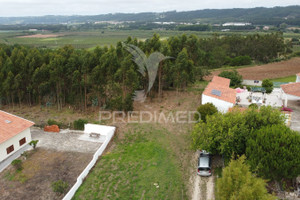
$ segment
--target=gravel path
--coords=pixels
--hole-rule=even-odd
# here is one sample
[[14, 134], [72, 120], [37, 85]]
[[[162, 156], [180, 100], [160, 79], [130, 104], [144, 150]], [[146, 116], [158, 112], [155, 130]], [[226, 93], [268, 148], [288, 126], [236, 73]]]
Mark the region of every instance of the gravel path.
[[35, 140], [39, 140], [37, 146], [46, 149], [50, 149], [59, 151], [72, 152], [93, 153], [94, 153], [99, 149], [102, 144], [100, 140], [97, 142], [86, 141], [79, 139], [85, 134], [82, 132], [73, 132], [63, 131], [59, 133], [45, 132], [41, 129], [37, 128], [32, 128], [31, 131], [32, 139]]

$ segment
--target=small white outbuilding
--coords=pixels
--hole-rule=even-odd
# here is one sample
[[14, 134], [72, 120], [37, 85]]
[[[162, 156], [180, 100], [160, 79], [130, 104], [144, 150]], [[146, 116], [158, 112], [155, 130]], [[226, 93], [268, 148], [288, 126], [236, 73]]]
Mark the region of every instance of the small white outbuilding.
[[0, 110], [0, 162], [1, 162], [7, 158], [12, 155], [31, 141], [31, 136], [30, 127], [34, 125], [34, 123], [32, 122], [17, 116], [8, 113]]
[[207, 86], [203, 93], [202, 94], [202, 104], [211, 103], [217, 108], [219, 112], [225, 113], [236, 104], [236, 90], [229, 87], [230, 85], [230, 79], [225, 78], [217, 76], [214, 76], [212, 80]]

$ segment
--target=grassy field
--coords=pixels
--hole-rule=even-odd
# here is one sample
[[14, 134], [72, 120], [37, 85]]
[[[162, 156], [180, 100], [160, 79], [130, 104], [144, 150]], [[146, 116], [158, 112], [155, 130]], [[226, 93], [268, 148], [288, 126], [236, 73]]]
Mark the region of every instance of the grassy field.
[[296, 75], [292, 75], [292, 76], [285, 77], [273, 79], [270, 79], [274, 82], [295, 82], [296, 80]]
[[111, 152], [102, 157], [76, 194], [74, 199], [175, 199], [186, 199], [185, 192], [184, 182], [182, 178], [182, 172], [180, 169], [179, 161], [169, 148], [172, 135], [165, 129], [159, 126], [154, 127], [148, 124], [140, 124], [138, 125], [130, 125], [130, 131], [125, 134], [125, 139], [119, 143], [117, 147]]
[[[180, 35], [184, 33], [188, 35], [194, 34], [200, 37], [210, 37], [216, 34], [223, 35], [242, 34], [244, 35], [256, 33], [256, 32], [205, 32], [185, 31], [178, 31], [156, 30], [90, 30], [92, 31], [60, 32], [56, 33], [48, 32], [35, 32], [38, 34], [57, 34], [57, 37], [45, 38], [24, 38], [20, 37], [28, 34], [21, 31], [0, 31], [0, 43], [13, 44], [21, 44], [39, 47], [56, 48], [69, 44], [73, 45], [76, 48], [93, 48], [98, 45], [103, 46], [115, 45], [119, 41], [125, 41], [128, 36], [135, 37], [141, 40], [143, 40], [151, 37], [154, 33], [158, 33], [162, 39], [167, 38], [171, 36]], [[290, 33], [285, 33], [284, 36], [285, 38], [289, 39], [293, 37], [297, 37], [297, 35]], [[264, 32], [257, 32], [261, 34], [267, 34]]]

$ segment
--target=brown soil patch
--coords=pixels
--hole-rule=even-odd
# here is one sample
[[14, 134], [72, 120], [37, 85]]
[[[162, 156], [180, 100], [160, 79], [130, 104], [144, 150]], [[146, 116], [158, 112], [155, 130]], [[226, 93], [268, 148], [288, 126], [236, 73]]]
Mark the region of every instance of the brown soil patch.
[[55, 34], [37, 34], [33, 35], [20, 36], [17, 38], [51, 38], [58, 37], [61, 35]]
[[40, 149], [39, 148], [35, 151], [31, 151], [29, 157], [23, 161], [23, 170], [20, 172], [16, 172], [14, 168], [10, 166], [0, 174], [0, 199], [6, 200], [33, 199], [39, 200], [50, 199], [54, 200], [57, 199], [62, 199], [63, 195], [58, 195], [52, 191], [51, 183], [60, 179], [69, 183], [68, 191], [75, 183], [77, 178], [92, 158], [92, 154], [69, 152], [62, 152]]
[[[243, 79], [258, 80], [262, 80], [267, 78], [271, 79], [276, 78], [287, 77], [293, 75], [294, 75], [300, 72], [300, 59], [298, 56], [297, 58], [293, 58], [289, 60], [275, 63], [270, 63], [268, 64], [251, 67], [241, 68], [236, 70], [243, 76]], [[211, 80], [214, 75], [218, 75], [222, 70], [216, 70], [209, 76], [205, 77], [206, 80]]]

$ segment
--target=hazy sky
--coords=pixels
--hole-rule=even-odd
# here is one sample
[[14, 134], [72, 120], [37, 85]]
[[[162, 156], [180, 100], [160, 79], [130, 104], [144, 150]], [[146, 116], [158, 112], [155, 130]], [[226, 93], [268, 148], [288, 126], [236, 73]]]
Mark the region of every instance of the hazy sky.
[[265, 7], [283, 6], [292, 5], [300, 5], [300, 0], [0, 0], [0, 16], [30, 16], [53, 15], [90, 15], [123, 12], [129, 13], [146, 12], [157, 12], [175, 10], [179, 11], [192, 10], [211, 8], [234, 8]]

